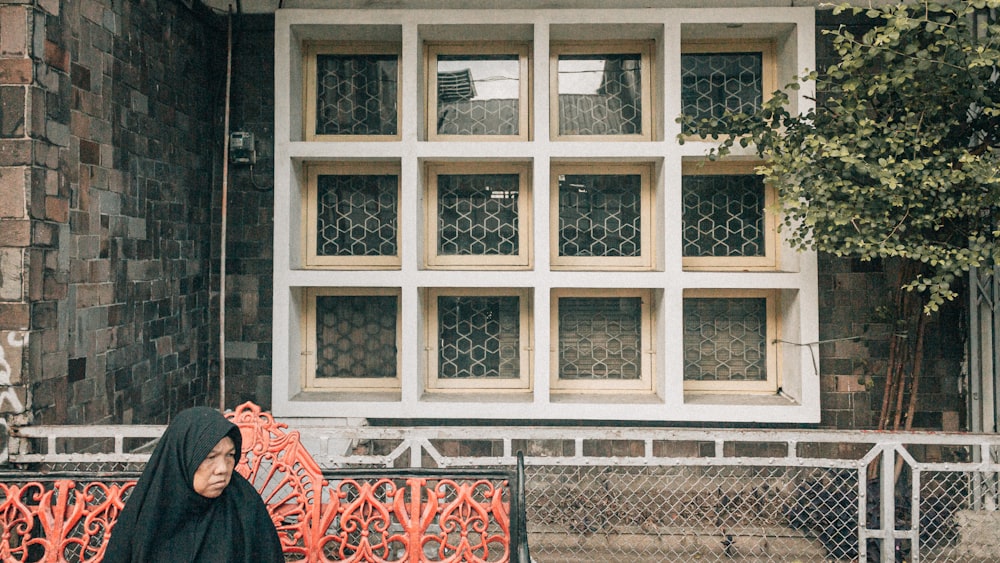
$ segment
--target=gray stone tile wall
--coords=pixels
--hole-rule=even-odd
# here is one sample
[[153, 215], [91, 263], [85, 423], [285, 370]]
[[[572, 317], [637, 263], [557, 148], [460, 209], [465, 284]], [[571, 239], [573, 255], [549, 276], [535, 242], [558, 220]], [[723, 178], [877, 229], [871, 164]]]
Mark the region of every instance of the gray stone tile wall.
[[[0, 335], [8, 362], [18, 362], [20, 407], [37, 423], [162, 422], [182, 407], [218, 402], [211, 359], [217, 346], [212, 327], [212, 247], [214, 239], [211, 212], [221, 148], [220, 115], [225, 37], [217, 16], [190, 10], [175, 0], [51, 0], [0, 6], [0, 92], [4, 109], [0, 122], [0, 199], [4, 207], [0, 241], [4, 287], [0, 295]], [[27, 342], [18, 348], [8, 344], [9, 338], [27, 336]]]

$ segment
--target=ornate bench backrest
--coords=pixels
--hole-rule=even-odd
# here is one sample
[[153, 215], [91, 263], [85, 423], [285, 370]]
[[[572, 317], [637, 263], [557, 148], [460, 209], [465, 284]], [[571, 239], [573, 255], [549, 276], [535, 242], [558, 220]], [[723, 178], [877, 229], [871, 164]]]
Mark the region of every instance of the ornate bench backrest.
[[[409, 563], [429, 561], [496, 562], [527, 560], [521, 497], [510, 485], [520, 477], [504, 471], [340, 470], [325, 474], [300, 441], [300, 435], [249, 401], [226, 415], [241, 428], [244, 455], [236, 470], [257, 488], [268, 507], [289, 561], [328, 562], [362, 562], [386, 560]], [[100, 563], [108, 535], [134, 483], [134, 477], [107, 475], [45, 477], [37, 473], [3, 478], [0, 482], [0, 561], [60, 563], [67, 561]]]
[[348, 469], [324, 472], [301, 444], [298, 431], [292, 431], [252, 403], [246, 403], [227, 416], [242, 428], [244, 457], [237, 470], [260, 490], [274, 520], [289, 560], [314, 562], [395, 561], [413, 563], [428, 561], [478, 562], [519, 561], [516, 553], [512, 554], [512, 533], [522, 529], [518, 510], [512, 522], [510, 509], [516, 475], [503, 471]]

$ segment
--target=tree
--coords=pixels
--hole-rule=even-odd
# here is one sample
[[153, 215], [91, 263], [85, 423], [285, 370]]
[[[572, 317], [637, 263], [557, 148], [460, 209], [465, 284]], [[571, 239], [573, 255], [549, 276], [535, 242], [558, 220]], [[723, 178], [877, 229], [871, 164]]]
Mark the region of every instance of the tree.
[[[924, 329], [929, 315], [955, 296], [969, 269], [1000, 263], [1000, 159], [1000, 24], [996, 21], [1000, 0], [944, 0], [940, 2], [923, 1], [863, 8], [844, 5], [834, 9], [866, 15], [873, 27], [859, 38], [843, 27], [830, 33], [839, 60], [823, 72], [812, 72], [775, 93], [754, 114], [734, 113], [696, 120], [687, 115], [678, 118], [686, 134], [694, 133], [719, 141], [710, 158], [726, 157], [739, 145], [754, 150], [766, 162], [758, 171], [778, 190], [780, 210], [791, 245], [859, 259], [900, 259], [905, 263], [894, 299], [895, 319], [904, 330], [912, 324], [916, 337], [892, 339], [879, 428], [910, 428], [918, 388]], [[814, 81], [818, 94], [813, 108], [793, 114], [788, 92]], [[904, 416], [903, 399], [908, 393], [909, 403]]]

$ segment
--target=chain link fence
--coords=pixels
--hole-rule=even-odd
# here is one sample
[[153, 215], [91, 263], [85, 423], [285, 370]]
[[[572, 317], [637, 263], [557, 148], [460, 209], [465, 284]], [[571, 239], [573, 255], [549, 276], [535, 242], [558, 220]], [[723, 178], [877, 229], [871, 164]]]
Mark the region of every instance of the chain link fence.
[[691, 560], [718, 561], [824, 561], [830, 558], [853, 558], [857, 556], [857, 471], [801, 468], [706, 466], [702, 467], [583, 467], [543, 466], [528, 469], [527, 499], [529, 530], [533, 555], [538, 562], [603, 561], [655, 562]]
[[866, 468], [781, 467], [752, 465], [726, 466], [555, 466], [529, 466], [527, 473], [527, 518], [532, 555], [538, 563], [593, 561], [663, 562], [670, 561], [818, 562], [841, 561], [919, 561], [984, 563], [997, 561], [1000, 545], [995, 534], [1000, 525], [996, 502], [997, 472], [943, 471], [919, 472], [919, 483], [914, 483], [916, 471], [904, 471], [895, 485], [892, 506], [895, 535], [888, 554], [882, 555], [880, 480], [868, 477]]

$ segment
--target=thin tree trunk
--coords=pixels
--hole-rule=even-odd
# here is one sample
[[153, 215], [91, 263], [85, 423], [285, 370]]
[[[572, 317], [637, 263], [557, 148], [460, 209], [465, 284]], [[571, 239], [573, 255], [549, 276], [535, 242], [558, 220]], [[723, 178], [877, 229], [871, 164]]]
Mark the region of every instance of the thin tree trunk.
[[922, 362], [924, 346], [924, 335], [926, 331], [926, 326], [928, 322], [928, 315], [921, 312], [918, 322], [916, 346], [913, 363], [913, 370], [911, 392], [905, 422], [904, 430], [911, 430], [913, 423], [913, 418], [917, 402], [917, 396], [922, 370]]
[[[903, 385], [904, 381], [903, 374], [904, 370], [906, 345], [901, 336], [899, 322], [906, 317], [906, 291], [902, 289], [903, 283], [909, 272], [909, 262], [905, 261], [899, 266], [895, 282], [891, 287], [894, 292], [893, 307], [890, 320], [892, 324], [889, 339], [889, 355], [885, 369], [886, 379], [884, 388], [882, 405], [877, 426], [878, 430], [887, 430], [894, 413], [893, 407], [898, 401], [894, 401]], [[879, 468], [877, 462], [868, 467], [868, 478], [873, 479], [877, 477]], [[899, 411], [899, 406], [894, 410]]]
[[886, 379], [881, 410], [878, 422], [878, 430], [885, 430], [891, 415], [892, 398], [899, 382], [898, 372], [900, 340], [897, 336], [898, 328], [896, 324], [904, 309], [905, 292], [901, 289], [908, 264], [904, 263], [899, 268], [896, 283], [892, 286], [895, 293], [893, 303], [894, 308], [892, 312], [893, 316], [891, 320], [893, 324], [890, 336], [890, 345], [889, 356], [886, 367]]
[[[891, 430], [899, 430], [901, 426], [904, 399], [907, 389], [907, 366], [912, 358], [910, 352], [912, 344], [908, 339], [903, 345], [903, 352], [899, 355], [898, 362], [898, 370], [899, 372], [893, 414], [893, 418]], [[907, 331], [907, 336], [902, 338], [909, 338], [909, 331]]]
[[[912, 429], [914, 415], [918, 397], [919, 386], [922, 372], [922, 364], [924, 345], [924, 337], [928, 320], [928, 314], [920, 310], [919, 315], [917, 329], [917, 338], [913, 361], [912, 379], [904, 429], [908, 430]], [[895, 465], [894, 482], [898, 482], [903, 466], [902, 459], [898, 458]]]
[[890, 417], [890, 410], [891, 398], [894, 394], [897, 381], [896, 372], [896, 358], [899, 341], [894, 329], [890, 335], [890, 342], [889, 355], [886, 367], [886, 378], [883, 397], [882, 406], [878, 421], [878, 430], [885, 430], [887, 422]]

